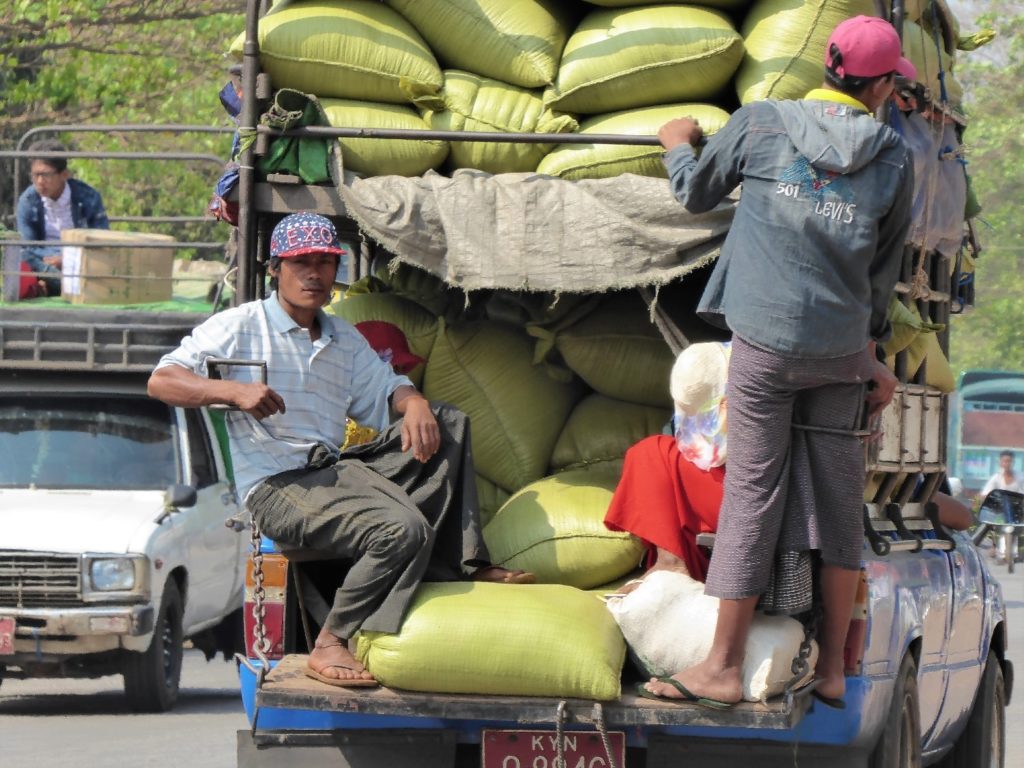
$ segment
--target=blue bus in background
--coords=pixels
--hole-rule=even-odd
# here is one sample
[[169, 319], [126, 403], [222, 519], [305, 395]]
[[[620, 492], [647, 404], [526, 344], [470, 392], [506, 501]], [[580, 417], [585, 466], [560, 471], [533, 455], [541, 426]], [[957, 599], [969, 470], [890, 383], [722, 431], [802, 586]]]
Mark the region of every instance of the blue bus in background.
[[949, 474], [962, 480], [964, 496], [974, 497], [998, 469], [1000, 451], [1011, 450], [1016, 454], [1014, 468], [1016, 472], [1024, 472], [1024, 372], [973, 369], [962, 373], [950, 410], [951, 423], [949, 433]]

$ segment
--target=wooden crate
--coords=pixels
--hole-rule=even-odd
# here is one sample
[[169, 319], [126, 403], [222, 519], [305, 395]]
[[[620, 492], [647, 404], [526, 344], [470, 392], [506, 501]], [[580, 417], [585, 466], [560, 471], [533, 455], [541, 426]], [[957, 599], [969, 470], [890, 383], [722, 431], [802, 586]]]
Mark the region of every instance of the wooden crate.
[[[161, 234], [83, 229], [62, 230], [61, 241], [67, 244], [63, 248], [63, 266], [62, 295], [74, 304], [133, 304], [169, 301], [172, 296], [172, 273], [174, 252], [172, 248], [137, 247], [140, 243], [173, 242], [173, 237]], [[74, 244], [118, 243], [110, 246], [78, 247]]]

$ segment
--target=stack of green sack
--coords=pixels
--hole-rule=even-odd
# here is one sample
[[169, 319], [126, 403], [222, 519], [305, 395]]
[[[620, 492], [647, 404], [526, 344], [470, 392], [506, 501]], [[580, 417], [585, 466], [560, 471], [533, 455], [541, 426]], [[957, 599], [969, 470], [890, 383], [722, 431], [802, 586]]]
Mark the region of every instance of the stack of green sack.
[[[645, 437], [661, 432], [671, 413], [667, 392], [672, 355], [651, 325], [645, 304], [630, 292], [574, 301], [556, 311], [536, 297], [511, 298], [503, 293], [473, 302], [424, 274], [404, 266], [394, 273], [382, 271], [354, 286], [329, 310], [355, 324], [366, 319], [392, 322], [405, 332], [413, 351], [427, 360], [413, 375], [430, 399], [452, 403], [469, 415], [485, 541], [495, 564], [533, 571], [538, 585], [424, 584], [398, 635], [363, 635], [359, 651], [373, 673], [387, 685], [414, 690], [617, 698], [624, 644], [615, 624], [590, 590], [618, 581], [637, 569], [644, 552], [641, 543], [629, 535], [607, 530], [603, 523], [628, 447]], [[517, 621], [506, 621], [512, 604]]]
[[[709, 135], [721, 128], [736, 105], [759, 99], [799, 98], [823, 80], [822, 57], [829, 32], [844, 18], [877, 12], [873, 0], [703, 0], [698, 4], [644, 0], [358, 0], [280, 0], [259, 23], [260, 60], [276, 86], [318, 95], [333, 126], [348, 127], [551, 133], [553, 143], [523, 144], [411, 140], [341, 139], [345, 167], [362, 175], [418, 175], [429, 169], [473, 168], [493, 173], [534, 171], [567, 179], [614, 177], [624, 172], [664, 177], [660, 146], [556, 143], [563, 133], [651, 135], [673, 117], [694, 116]], [[963, 93], [950, 72], [959, 40], [954, 18], [941, 0], [915, 0], [908, 8], [904, 44], [924, 83], [939, 95], [941, 70], [949, 103], [957, 105]], [[242, 37], [231, 45], [231, 53], [241, 55]]]

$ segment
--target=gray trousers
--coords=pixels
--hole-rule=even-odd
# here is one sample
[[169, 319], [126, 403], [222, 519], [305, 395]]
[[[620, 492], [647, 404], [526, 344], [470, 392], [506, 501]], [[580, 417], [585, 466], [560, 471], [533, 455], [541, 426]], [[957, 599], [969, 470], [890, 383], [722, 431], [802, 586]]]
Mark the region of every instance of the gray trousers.
[[470, 446], [468, 417], [450, 405], [431, 406], [440, 427], [441, 447], [425, 464], [414, 459], [411, 451], [401, 452], [401, 419], [368, 443], [350, 448], [337, 458], [326, 448], [313, 449], [308, 467], [276, 474], [258, 485], [249, 496], [248, 505], [263, 533], [285, 548], [312, 548], [352, 562], [337, 591], [323, 626], [340, 638], [350, 638], [359, 630], [397, 633], [416, 587], [427, 574], [435, 581], [464, 579], [473, 568], [490, 563], [480, 531], [479, 513]]
[[[793, 429], [793, 423], [843, 430], [855, 430], [864, 407], [865, 383], [869, 374], [865, 353], [826, 359], [803, 359], [786, 357], [755, 346], [734, 335], [727, 387], [728, 455], [723, 502], [706, 584], [707, 594], [726, 599], [740, 599], [761, 595], [768, 587], [777, 553], [818, 552], [824, 564], [853, 569], [859, 568], [863, 547], [862, 501], [865, 471], [863, 442], [852, 434], [831, 434]], [[773, 589], [785, 591], [785, 585], [774, 584]]]

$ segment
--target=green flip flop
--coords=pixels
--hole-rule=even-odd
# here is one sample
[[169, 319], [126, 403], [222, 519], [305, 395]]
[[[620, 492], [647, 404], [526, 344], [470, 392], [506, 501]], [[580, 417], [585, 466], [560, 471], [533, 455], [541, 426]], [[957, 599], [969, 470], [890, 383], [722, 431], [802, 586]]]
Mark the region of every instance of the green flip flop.
[[650, 699], [672, 702], [691, 702], [707, 708], [722, 711], [732, 708], [735, 704], [706, 697], [701, 697], [694, 694], [680, 682], [671, 677], [657, 677], [658, 682], [664, 683], [672, 686], [681, 694], [681, 698], [660, 695], [647, 689], [644, 683], [638, 684], [637, 693], [642, 697]]

